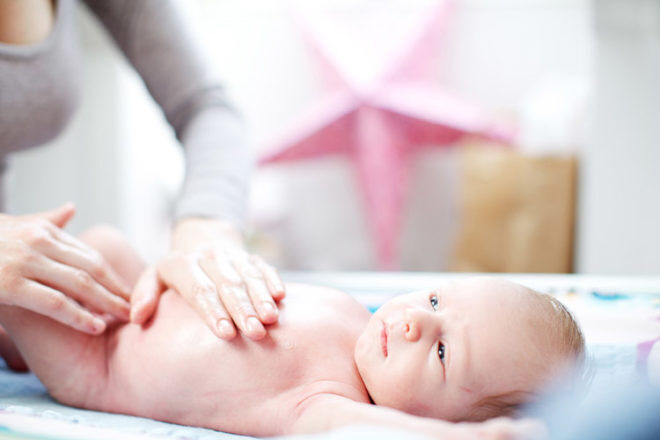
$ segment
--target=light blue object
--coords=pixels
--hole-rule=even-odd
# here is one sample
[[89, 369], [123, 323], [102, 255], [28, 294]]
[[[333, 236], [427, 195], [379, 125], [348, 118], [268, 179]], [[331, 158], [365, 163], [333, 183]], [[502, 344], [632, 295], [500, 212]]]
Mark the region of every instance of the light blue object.
[[620, 379], [594, 384], [585, 396], [575, 391], [548, 396], [542, 404], [530, 411], [529, 415], [545, 419], [552, 440], [579, 440], [592, 439], [623, 440], [660, 440], [660, 389], [638, 380], [626, 380]]
[[630, 297], [629, 295], [618, 293], [604, 293], [595, 291], [591, 293], [595, 297], [602, 300], [613, 301], [618, 300], [629, 299]]

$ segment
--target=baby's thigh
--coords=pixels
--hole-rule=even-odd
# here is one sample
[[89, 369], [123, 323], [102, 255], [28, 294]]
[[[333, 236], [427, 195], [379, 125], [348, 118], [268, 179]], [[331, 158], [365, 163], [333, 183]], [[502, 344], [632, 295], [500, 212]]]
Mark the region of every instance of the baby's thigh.
[[111, 226], [103, 225], [99, 225], [83, 231], [78, 237], [82, 241], [89, 246], [98, 251], [123, 280], [130, 286], [134, 286], [138, 278], [147, 265], [142, 258], [119, 230]]
[[0, 306], [0, 320], [29, 367], [39, 378], [54, 398], [63, 403], [75, 406], [85, 406], [87, 402], [102, 396], [105, 387], [107, 374], [106, 353], [106, 345], [107, 332], [99, 336], [94, 336], [82, 333], [42, 315], [19, 307]]

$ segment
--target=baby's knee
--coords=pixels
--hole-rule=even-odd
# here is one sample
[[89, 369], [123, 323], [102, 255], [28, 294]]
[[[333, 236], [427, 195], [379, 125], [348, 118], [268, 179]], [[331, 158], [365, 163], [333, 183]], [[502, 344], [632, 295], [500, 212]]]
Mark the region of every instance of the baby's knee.
[[103, 257], [118, 274], [132, 287], [142, 271], [145, 267], [145, 262], [138, 254], [124, 235], [115, 227], [108, 225], [97, 225], [82, 232], [78, 237], [83, 242], [100, 253]]

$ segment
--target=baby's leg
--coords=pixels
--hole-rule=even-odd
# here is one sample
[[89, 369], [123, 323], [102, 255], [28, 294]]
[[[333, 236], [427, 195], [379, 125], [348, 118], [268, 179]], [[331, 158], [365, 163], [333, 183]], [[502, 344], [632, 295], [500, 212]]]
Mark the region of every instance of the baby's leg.
[[130, 286], [134, 286], [138, 278], [146, 266], [144, 261], [133, 248], [120, 231], [112, 227], [102, 225], [94, 227], [82, 232], [78, 238], [99, 252], [121, 278]]
[[[52, 396], [63, 403], [74, 406], [89, 407], [91, 402], [96, 402], [97, 407], [105, 387], [107, 376], [107, 367], [106, 358], [108, 337], [112, 329], [99, 336], [92, 336], [82, 333], [39, 314], [18, 307], [0, 306], [0, 323], [4, 326], [30, 368], [44, 384]], [[98, 250], [125, 281], [132, 285], [143, 268], [144, 264], [127, 242], [118, 232], [106, 227], [98, 227], [82, 234], [81, 239]]]

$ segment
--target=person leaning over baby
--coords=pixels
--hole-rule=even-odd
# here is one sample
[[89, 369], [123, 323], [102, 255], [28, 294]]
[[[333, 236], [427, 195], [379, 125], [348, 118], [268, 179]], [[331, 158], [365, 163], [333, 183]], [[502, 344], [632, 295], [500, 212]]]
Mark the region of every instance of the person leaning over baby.
[[[64, 404], [103, 411], [122, 413], [247, 435], [263, 436], [315, 432], [352, 424], [370, 424], [410, 430], [438, 438], [509, 438], [521, 434], [538, 435], [537, 422], [501, 418], [480, 422], [509, 414], [535, 397], [557, 372], [580, 366], [584, 357], [584, 341], [579, 328], [566, 308], [554, 298], [500, 278], [465, 278], [428, 290], [396, 296], [372, 315], [346, 293], [317, 286], [287, 284], [287, 297], [280, 302], [280, 321], [267, 327], [267, 336], [257, 342], [240, 334], [229, 342], [215, 337], [180, 296], [168, 291], [161, 297], [154, 315], [143, 325], [127, 324], [106, 316], [109, 330], [99, 336], [84, 334], [44, 316], [21, 308], [0, 306], [0, 321], [8, 330], [31, 369], [37, 374], [53, 397]], [[130, 286], [137, 280], [144, 264], [118, 233], [103, 227], [82, 235], [83, 241], [99, 251]]]
[[[151, 313], [159, 295], [168, 287], [178, 292], [197, 310], [200, 317], [219, 338], [230, 340], [240, 331], [255, 340], [265, 337], [264, 325], [278, 321], [277, 301], [285, 295], [284, 287], [274, 268], [257, 256], [247, 253], [241, 231], [244, 218], [252, 159], [243, 123], [191, 32], [196, 23], [183, 21], [180, 8], [190, 7], [184, 2], [161, 0], [0, 0], [0, 212], [4, 212], [4, 173], [10, 154], [50, 142], [63, 131], [77, 106], [83, 68], [76, 19], [78, 5], [84, 3], [142, 79], [183, 148], [186, 171], [180, 197], [176, 205], [169, 252], [153, 265], [145, 268], [128, 305], [130, 290], [98, 253], [63, 230], [74, 214], [74, 206], [68, 203], [50, 211], [29, 215], [0, 214], [0, 304], [21, 306], [50, 317], [85, 333], [100, 334], [106, 326], [93, 312], [103, 311], [125, 320], [143, 321]], [[0, 328], [0, 353], [14, 369], [25, 368], [21, 360]], [[157, 156], [141, 165], [159, 167]], [[94, 144], [94, 136], [82, 143]], [[105, 84], [94, 82], [93, 86], [103, 88]]]

